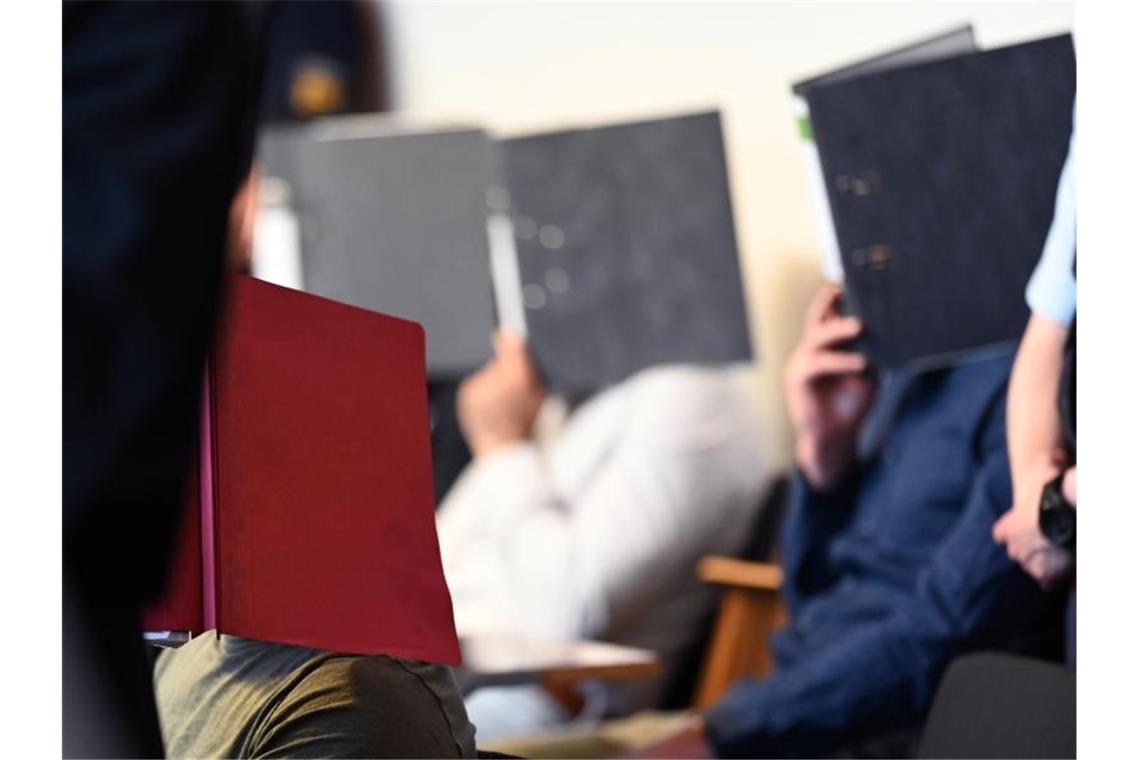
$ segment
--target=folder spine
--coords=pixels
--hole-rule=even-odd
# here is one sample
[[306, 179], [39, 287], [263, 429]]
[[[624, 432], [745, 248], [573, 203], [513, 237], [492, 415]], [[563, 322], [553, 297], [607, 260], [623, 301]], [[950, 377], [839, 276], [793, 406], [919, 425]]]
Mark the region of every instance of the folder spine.
[[218, 606], [216, 491], [216, 450], [215, 443], [214, 384], [213, 361], [208, 361], [203, 391], [199, 438], [202, 569], [202, 599], [203, 603], [202, 620], [204, 630], [218, 630]]

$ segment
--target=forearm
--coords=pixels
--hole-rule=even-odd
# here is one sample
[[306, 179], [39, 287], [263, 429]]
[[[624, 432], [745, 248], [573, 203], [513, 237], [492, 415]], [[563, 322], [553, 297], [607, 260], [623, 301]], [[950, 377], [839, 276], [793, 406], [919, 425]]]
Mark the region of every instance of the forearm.
[[852, 512], [859, 478], [856, 471], [852, 471], [847, 477], [826, 492], [813, 488], [801, 472], [794, 473], [788, 500], [788, 510], [781, 528], [781, 561], [785, 576], [781, 594], [790, 609], [795, 610], [801, 599], [823, 591], [835, 581], [835, 573], [827, 558], [827, 548], [833, 538], [846, 524]]
[[437, 519], [440, 537], [461, 541], [477, 534], [493, 534], [518, 521], [522, 515], [554, 499], [552, 485], [539, 448], [530, 441], [521, 441], [501, 448], [489, 455], [472, 460], [462, 472], [441, 504]]
[[1035, 314], [1030, 319], [1020, 344], [1011, 376], [1007, 407], [1007, 444], [1015, 493], [1033, 478], [1031, 474], [1051, 460], [1063, 439], [1057, 403], [1066, 336], [1066, 328], [1045, 317]]
[[[452, 592], [457, 621], [464, 627], [493, 623], [551, 639], [573, 639], [591, 635], [604, 623], [607, 599], [598, 579], [612, 574], [604, 570], [604, 560], [611, 550], [609, 543], [623, 538], [635, 545], [638, 534], [629, 535], [617, 524], [629, 511], [637, 512], [629, 494], [607, 487], [603, 493], [581, 495], [571, 503], [564, 502], [540, 453], [533, 444], [516, 444], [470, 464], [441, 507], [438, 525], [444, 567]], [[609, 529], [595, 524], [609, 514]], [[611, 507], [616, 503], [626, 505], [619, 511]]]
[[553, 489], [539, 453], [532, 444], [520, 444], [468, 465], [441, 505], [437, 518], [437, 528], [444, 571], [451, 591], [457, 625], [464, 629], [474, 629], [489, 625], [500, 627], [518, 623], [513, 594], [518, 557], [510, 549], [510, 536], [532, 525], [531, 514], [552, 511]]
[[795, 463], [800, 473], [812, 488], [825, 492], [829, 492], [848, 475], [855, 462], [855, 441], [854, 437], [824, 444], [814, 437], [803, 433], [797, 435], [795, 446]]

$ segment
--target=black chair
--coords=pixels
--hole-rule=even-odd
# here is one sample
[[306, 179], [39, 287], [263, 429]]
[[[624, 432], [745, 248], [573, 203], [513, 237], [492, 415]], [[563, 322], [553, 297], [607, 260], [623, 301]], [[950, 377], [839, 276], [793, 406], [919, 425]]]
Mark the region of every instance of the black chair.
[[947, 670], [930, 712], [919, 749], [920, 758], [1074, 758], [1076, 754], [1076, 670], [1053, 663], [1005, 654], [983, 653], [960, 657]]

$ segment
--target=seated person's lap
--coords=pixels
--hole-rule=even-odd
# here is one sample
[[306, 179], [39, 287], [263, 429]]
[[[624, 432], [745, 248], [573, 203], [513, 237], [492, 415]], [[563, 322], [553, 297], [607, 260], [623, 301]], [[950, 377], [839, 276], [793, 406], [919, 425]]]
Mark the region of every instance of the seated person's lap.
[[452, 674], [446, 667], [381, 656], [341, 655], [292, 646], [254, 641], [206, 632], [176, 650], [165, 651], [158, 659], [155, 672], [155, 689], [166, 752], [170, 757], [202, 756], [257, 757], [273, 755], [344, 757], [474, 757], [474, 729], [469, 723]]

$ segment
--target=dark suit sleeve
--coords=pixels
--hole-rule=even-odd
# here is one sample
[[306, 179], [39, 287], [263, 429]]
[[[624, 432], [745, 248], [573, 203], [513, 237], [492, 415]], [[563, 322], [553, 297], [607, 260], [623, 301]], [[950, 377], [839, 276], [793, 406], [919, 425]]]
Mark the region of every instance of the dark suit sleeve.
[[[65, 563], [82, 573], [97, 573], [136, 600], [159, 590], [193, 435], [199, 380], [217, 299], [229, 203], [249, 164], [252, 141], [252, 31], [236, 3], [65, 3], [63, 75], [63, 209], [64, 497]], [[121, 541], [130, 551], [114, 551]]]
[[793, 476], [789, 498], [787, 514], [782, 525], [780, 547], [784, 581], [781, 594], [790, 611], [794, 614], [803, 599], [826, 590], [837, 578], [827, 555], [827, 548], [834, 536], [847, 524], [853, 511], [857, 492], [858, 474], [854, 472], [849, 475], [836, 487], [826, 492], [812, 488], [798, 470]]
[[255, 51], [251, 15], [237, 3], [63, 3], [62, 151], [63, 165], [63, 240], [62, 281], [63, 405], [64, 755], [161, 755], [146, 658], [139, 630], [140, 606], [161, 590], [194, 435], [200, 381], [218, 293], [229, 203], [249, 164], [253, 132]]
[[819, 654], [764, 680], [742, 680], [707, 714], [708, 734], [721, 756], [807, 756], [843, 741], [849, 731], [864, 735], [916, 722], [928, 705], [942, 669], [957, 652], [991, 628], [1002, 627], [1008, 618], [1021, 618], [1027, 604], [1040, 599], [1033, 585], [991, 538], [991, 526], [1011, 502], [1011, 486], [1003, 435], [1004, 416], [1000, 401], [989, 416], [983, 451], [965, 510], [918, 578], [911, 603], [898, 606], [891, 615], [852, 628], [851, 634]]

